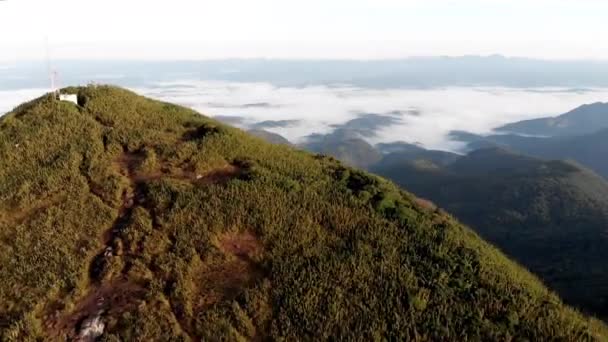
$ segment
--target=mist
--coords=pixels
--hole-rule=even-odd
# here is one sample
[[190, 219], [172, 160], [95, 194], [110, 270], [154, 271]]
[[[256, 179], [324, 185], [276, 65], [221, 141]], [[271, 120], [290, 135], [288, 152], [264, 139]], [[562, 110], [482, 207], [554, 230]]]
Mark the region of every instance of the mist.
[[[348, 85], [282, 86], [258, 82], [180, 80], [133, 87], [131, 89], [145, 96], [190, 107], [205, 115], [215, 117], [241, 128], [260, 128], [282, 135], [293, 143], [302, 143], [310, 134], [327, 134], [351, 120], [363, 117], [373, 126], [373, 133], [361, 136], [371, 143], [402, 141], [421, 144], [428, 148], [457, 151], [462, 147], [462, 143], [450, 140], [448, 133], [454, 130], [462, 130], [478, 134], [490, 133], [495, 127], [515, 121], [562, 114], [583, 104], [608, 100], [608, 88], [595, 88], [575, 89], [565, 88], [449, 87], [422, 89], [378, 89], [357, 87]], [[46, 90], [42, 88], [0, 91], [0, 113], [8, 112], [19, 104], [44, 94]], [[375, 124], [369, 121], [376, 118], [385, 120]], [[395, 119], [386, 120], [387, 115]]]
[[4, 91], [0, 90], [0, 116], [7, 112], [11, 111], [16, 106], [24, 102], [29, 101], [44, 94], [44, 93], [48, 92], [48, 89], [38, 88], [33, 88], [31, 89], [9, 90]]
[[263, 121], [290, 123], [284, 124], [266, 125], [265, 130], [282, 135], [294, 143], [300, 143], [313, 133], [329, 133], [339, 126], [364, 114], [379, 114], [379, 118], [387, 114], [399, 118], [377, 128], [373, 135], [363, 137], [371, 143], [402, 141], [420, 143], [429, 149], [458, 150], [462, 144], [448, 139], [448, 132], [455, 130], [463, 130], [475, 133], [490, 133], [493, 128], [514, 121], [561, 114], [583, 104], [604, 101], [608, 98], [608, 89], [531, 88], [483, 87], [450, 87], [426, 89], [376, 89], [362, 88], [345, 85], [334, 86], [281, 87], [266, 83], [241, 83], [217, 81], [183, 81], [165, 82], [151, 88], [135, 88], [139, 92], [166, 101], [173, 102], [193, 108], [206, 115], [220, 117], [239, 127], [250, 128]]

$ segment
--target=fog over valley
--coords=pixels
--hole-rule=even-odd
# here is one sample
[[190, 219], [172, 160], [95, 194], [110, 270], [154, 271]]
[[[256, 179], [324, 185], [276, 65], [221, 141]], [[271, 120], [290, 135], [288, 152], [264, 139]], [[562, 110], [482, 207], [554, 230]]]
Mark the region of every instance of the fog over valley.
[[[484, 134], [501, 125], [520, 120], [561, 114], [583, 104], [602, 101], [608, 98], [608, 88], [569, 88], [557, 87], [523, 88], [482, 86], [421, 88], [375, 88], [346, 85], [281, 86], [265, 82], [246, 82], [177, 79], [170, 81], [161, 81], [129, 86], [134, 91], [153, 98], [186, 106], [235, 126], [247, 129], [261, 129], [281, 135], [293, 143], [303, 143], [310, 134], [326, 134], [348, 123], [348, 128], [355, 128], [362, 138], [371, 143], [402, 141], [421, 144], [428, 148], [457, 151], [464, 145], [449, 139], [448, 133], [455, 130]], [[44, 88], [11, 89], [0, 91], [0, 113], [5, 113], [20, 103], [41, 95], [45, 92]]]

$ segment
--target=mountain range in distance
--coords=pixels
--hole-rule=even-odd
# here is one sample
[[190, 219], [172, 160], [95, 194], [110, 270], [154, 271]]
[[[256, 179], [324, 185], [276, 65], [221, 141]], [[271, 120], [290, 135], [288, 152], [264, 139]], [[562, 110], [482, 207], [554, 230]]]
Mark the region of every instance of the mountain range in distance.
[[[567, 87], [571, 93], [583, 91], [588, 87], [608, 87], [608, 63], [601, 61], [577, 60], [545, 60], [494, 55], [486, 56], [471, 56], [452, 57], [444, 56], [381, 60], [292, 60], [270, 59], [241, 59], [174, 61], [130, 61], [56, 60], [53, 65], [61, 71], [62, 81], [68, 84], [84, 84], [92, 80], [100, 82], [109, 81], [128, 87], [139, 86], [161, 82], [174, 82], [176, 75], [190, 79], [235, 81], [240, 82], [265, 82], [283, 86], [293, 86], [331, 84], [347, 84], [370, 88], [390, 88], [394, 87], [423, 88], [453, 86], [557, 87]], [[46, 63], [23, 62], [0, 68], [1, 89], [21, 89], [31, 87], [46, 87], [46, 80], [39, 76], [46, 74]]]
[[451, 132], [452, 139], [467, 143], [468, 149], [473, 150], [486, 147], [500, 147], [545, 159], [552, 159], [573, 160], [589, 168], [608, 179], [608, 158], [603, 157], [608, 155], [608, 103], [594, 103], [596, 104], [585, 105], [559, 116], [519, 122], [497, 128], [498, 132], [510, 132], [506, 134], [477, 135], [465, 132]]
[[[505, 125], [495, 129], [496, 134], [483, 135], [461, 131], [452, 131], [449, 136], [452, 140], [466, 143], [465, 152], [485, 148], [498, 147], [512, 150], [516, 152], [545, 159], [573, 160], [603, 176], [608, 178], [608, 158], [602, 158], [608, 151], [608, 103], [596, 103], [588, 105], [584, 105], [560, 116], [528, 120]], [[399, 119], [388, 115], [368, 114], [338, 126], [331, 133], [311, 135], [306, 142], [299, 144], [301, 148], [334, 156], [354, 166], [368, 168], [382, 160], [384, 164], [393, 157], [384, 156], [393, 152], [407, 153], [406, 159], [417, 154], [425, 154], [426, 149], [416, 144], [404, 142], [383, 143], [372, 145], [366, 139], [375, 135], [378, 129]], [[430, 154], [450, 156], [457, 156], [460, 154], [438, 151], [429, 151]]]

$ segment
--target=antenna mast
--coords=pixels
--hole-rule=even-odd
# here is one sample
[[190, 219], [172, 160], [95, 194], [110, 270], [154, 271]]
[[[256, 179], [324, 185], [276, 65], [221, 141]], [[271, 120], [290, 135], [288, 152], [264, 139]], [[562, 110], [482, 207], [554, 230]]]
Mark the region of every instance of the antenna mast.
[[51, 61], [51, 57], [50, 52], [48, 36], [45, 39], [46, 54], [47, 66], [47, 71], [49, 76], [51, 93], [53, 93], [57, 96], [57, 71], [53, 69]]

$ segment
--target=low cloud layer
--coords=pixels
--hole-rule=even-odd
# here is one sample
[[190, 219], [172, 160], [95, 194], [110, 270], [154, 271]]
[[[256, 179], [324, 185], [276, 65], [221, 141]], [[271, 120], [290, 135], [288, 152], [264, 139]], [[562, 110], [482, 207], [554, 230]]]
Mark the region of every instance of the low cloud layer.
[[31, 100], [44, 94], [49, 91], [46, 89], [37, 89], [9, 90], [11, 91], [0, 91], [0, 116], [10, 111], [20, 104], [27, 101]]
[[[478, 88], [464, 87], [452, 87], [428, 89], [370, 89], [347, 86], [278, 87], [265, 83], [247, 83], [191, 81], [180, 82], [159, 84], [155, 89], [141, 88], [136, 90], [145, 94], [153, 92], [152, 96], [190, 106], [206, 115], [228, 117], [239, 117], [239, 127], [252, 127], [261, 122], [290, 122], [290, 125], [276, 125], [264, 129], [284, 136], [294, 143], [302, 142], [307, 136], [316, 133], [329, 133], [353, 120], [365, 117], [369, 119], [378, 118], [386, 121], [387, 116], [395, 117], [390, 122], [372, 122], [373, 133], [363, 137], [371, 143], [399, 141], [418, 142], [429, 148], [453, 150], [458, 149], [462, 144], [450, 140], [448, 133], [454, 130], [461, 130], [479, 133], [488, 133], [495, 127], [514, 121], [564, 113], [580, 105], [608, 99], [608, 89], [583, 89], [547, 88], [522, 89], [489, 87]], [[246, 103], [264, 103], [269, 105], [244, 108]]]
[[[488, 87], [479, 88], [455, 87], [424, 89], [370, 89], [348, 86], [277, 87], [266, 83], [242, 83], [218, 81], [197, 81], [178, 80], [147, 87], [137, 87], [133, 89], [141, 94], [191, 107], [206, 115], [218, 117], [223, 121], [244, 128], [261, 128], [281, 135], [298, 144], [311, 134], [327, 134], [338, 128], [355, 123], [365, 139], [372, 143], [401, 141], [418, 142], [429, 148], [451, 150], [459, 149], [461, 143], [450, 140], [448, 133], [455, 130], [467, 131], [475, 133], [488, 133], [495, 127], [518, 120], [561, 114], [583, 104], [608, 100], [608, 89], [529, 88], [523, 89]], [[43, 94], [45, 89], [26, 89], [14, 91], [0, 91], [0, 114], [11, 110], [14, 106]]]

